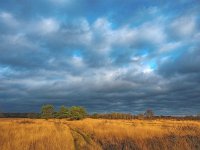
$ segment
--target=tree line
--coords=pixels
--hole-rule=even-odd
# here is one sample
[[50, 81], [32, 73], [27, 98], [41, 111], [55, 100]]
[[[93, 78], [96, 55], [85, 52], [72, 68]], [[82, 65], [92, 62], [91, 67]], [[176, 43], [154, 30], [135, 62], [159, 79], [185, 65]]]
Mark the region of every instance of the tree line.
[[168, 119], [187, 120], [200, 120], [200, 113], [195, 116], [179, 116], [181, 117], [173, 116], [156, 116], [153, 110], [149, 109], [147, 110], [143, 113], [135, 115], [128, 113], [122, 113], [116, 112], [103, 114], [97, 113], [91, 114], [87, 113], [86, 109], [84, 107], [78, 106], [67, 107], [63, 105], [61, 106], [60, 107], [58, 111], [56, 111], [53, 105], [48, 104], [41, 106], [41, 110], [40, 113], [4, 113], [0, 111], [0, 118], [28, 118], [37, 119], [41, 118], [45, 119], [49, 119], [53, 118], [62, 119], [64, 118], [72, 120], [78, 120], [83, 119], [87, 117], [89, 118], [100, 119]]
[[153, 110], [149, 109], [145, 111], [145, 112], [141, 114], [135, 115], [128, 113], [129, 114], [123, 113], [119, 113], [117, 112], [102, 114], [95, 113], [89, 116], [92, 118], [96, 118], [96, 119], [100, 118], [105, 119], [152, 119], [154, 117], [154, 113]]
[[[53, 105], [43, 105], [41, 109], [41, 118], [47, 119], [54, 118], [58, 118], [60, 119], [65, 118], [69, 118], [73, 120], [79, 120], [85, 118], [86, 116], [92, 118], [97, 118], [114, 119], [132, 119], [136, 118], [134, 115], [130, 114], [118, 113], [102, 114], [98, 114], [88, 115], [88, 114], [85, 108], [80, 106], [73, 106], [69, 108], [63, 105], [62, 105], [57, 113], [55, 110]], [[142, 119], [146, 118], [149, 118], [147, 119], [153, 118], [154, 114], [153, 110], [149, 109], [147, 110], [146, 110], [144, 114], [137, 115]]]

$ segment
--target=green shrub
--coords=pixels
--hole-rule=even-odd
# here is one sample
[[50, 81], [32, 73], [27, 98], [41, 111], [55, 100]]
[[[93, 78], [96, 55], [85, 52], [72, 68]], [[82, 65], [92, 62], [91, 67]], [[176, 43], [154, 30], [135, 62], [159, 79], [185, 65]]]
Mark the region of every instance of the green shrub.
[[59, 108], [61, 109], [57, 112], [57, 114], [56, 118], [61, 118], [59, 119], [64, 118], [69, 118], [70, 116], [70, 112], [68, 108], [63, 105]]
[[87, 113], [84, 107], [76, 106], [72, 106], [70, 109], [70, 118], [74, 120], [79, 120], [85, 118], [87, 115]]
[[47, 119], [54, 118], [54, 106], [52, 105], [46, 104], [48, 105], [43, 105], [41, 109], [41, 116], [42, 118]]

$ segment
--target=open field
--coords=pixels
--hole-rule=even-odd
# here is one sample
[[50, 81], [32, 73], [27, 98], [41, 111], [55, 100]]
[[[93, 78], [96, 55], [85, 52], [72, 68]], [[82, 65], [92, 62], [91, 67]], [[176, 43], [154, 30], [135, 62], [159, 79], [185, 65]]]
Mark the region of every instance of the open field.
[[34, 119], [0, 119], [0, 150], [73, 150], [75, 149], [80, 150], [99, 150], [103, 149], [110, 150], [126, 149], [145, 150], [200, 150], [200, 121], [191, 121], [161, 120], [117, 120], [95, 119], [86, 119], [78, 121], [68, 121], [64, 119], [59, 120], [57, 119], [50, 120]]

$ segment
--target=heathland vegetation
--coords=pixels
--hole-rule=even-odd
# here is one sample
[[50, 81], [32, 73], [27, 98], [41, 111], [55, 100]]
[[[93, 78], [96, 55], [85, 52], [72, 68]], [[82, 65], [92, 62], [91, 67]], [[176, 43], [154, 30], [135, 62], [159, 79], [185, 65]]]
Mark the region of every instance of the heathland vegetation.
[[23, 119], [17, 118], [13, 119], [7, 118], [0, 118], [0, 149], [3, 150], [200, 150], [200, 122], [196, 120], [184, 120], [162, 119], [147, 119], [143, 120], [133, 119], [129, 120], [113, 119], [94, 119], [88, 118], [81, 120], [54, 119], [29, 119], [27, 118]]

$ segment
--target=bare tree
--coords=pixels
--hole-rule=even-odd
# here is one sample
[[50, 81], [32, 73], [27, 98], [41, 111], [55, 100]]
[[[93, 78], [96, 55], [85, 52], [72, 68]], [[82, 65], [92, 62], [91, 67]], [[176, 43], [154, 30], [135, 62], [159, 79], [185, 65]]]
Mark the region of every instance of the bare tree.
[[148, 108], [144, 114], [145, 117], [147, 118], [151, 118], [155, 115], [154, 114], [153, 110], [149, 109]]

